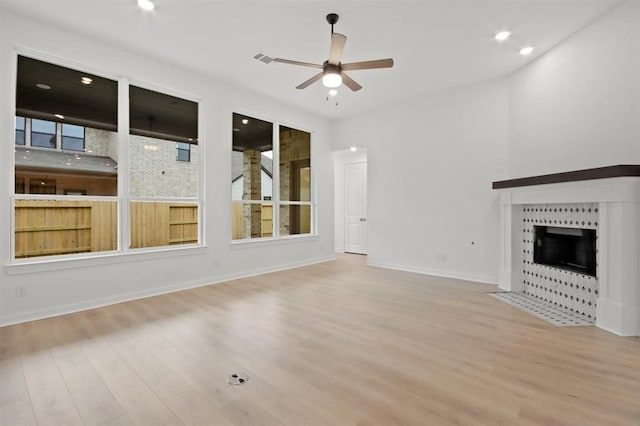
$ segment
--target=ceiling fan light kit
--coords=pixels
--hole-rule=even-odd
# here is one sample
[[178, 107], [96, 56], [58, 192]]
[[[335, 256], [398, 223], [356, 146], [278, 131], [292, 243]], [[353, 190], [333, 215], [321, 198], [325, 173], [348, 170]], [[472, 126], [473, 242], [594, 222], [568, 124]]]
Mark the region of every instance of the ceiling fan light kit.
[[339, 67], [332, 65], [327, 65], [323, 72], [322, 82], [325, 87], [330, 88], [335, 88], [339, 87], [342, 83], [342, 78]]
[[304, 82], [295, 87], [298, 89], [304, 89], [319, 80], [322, 80], [323, 85], [328, 88], [336, 88], [344, 84], [353, 91], [357, 91], [361, 89], [361, 85], [347, 75], [344, 71], [351, 71], [368, 69], [391, 68], [394, 63], [392, 58], [358, 62], [343, 64], [341, 60], [347, 37], [338, 33], [334, 33], [333, 28], [339, 18], [338, 14], [331, 13], [326, 16], [327, 21], [331, 26], [331, 43], [329, 57], [322, 65], [279, 58], [273, 58], [273, 62], [278, 62], [287, 64], [321, 69], [322, 71]]

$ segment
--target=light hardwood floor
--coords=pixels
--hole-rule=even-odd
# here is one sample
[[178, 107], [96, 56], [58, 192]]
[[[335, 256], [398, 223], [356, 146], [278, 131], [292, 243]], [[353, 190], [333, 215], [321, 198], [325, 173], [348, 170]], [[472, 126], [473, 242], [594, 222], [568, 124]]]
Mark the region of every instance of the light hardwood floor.
[[[149, 425], [174, 424], [226, 425], [232, 424], [337, 425], [398, 424], [619, 425], [640, 424], [640, 338], [620, 338], [594, 327], [555, 327], [484, 294], [497, 289], [493, 286], [367, 267], [363, 256], [342, 255], [336, 261], [102, 308], [0, 329], [0, 425], [34, 424]], [[226, 384], [229, 373], [244, 370], [251, 378], [242, 386]]]

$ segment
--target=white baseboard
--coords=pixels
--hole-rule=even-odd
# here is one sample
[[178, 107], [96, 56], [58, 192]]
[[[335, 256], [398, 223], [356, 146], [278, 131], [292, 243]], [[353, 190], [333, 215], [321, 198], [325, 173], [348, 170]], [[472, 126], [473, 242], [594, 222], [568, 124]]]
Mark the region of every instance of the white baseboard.
[[58, 316], [93, 309], [115, 304], [196, 288], [205, 286], [218, 284], [233, 280], [251, 277], [268, 273], [291, 269], [335, 260], [335, 255], [303, 261], [277, 265], [266, 267], [219, 276], [213, 278], [181, 283], [161, 287], [142, 291], [129, 293], [82, 302], [7, 316], [0, 319], [0, 327]]
[[426, 268], [418, 266], [404, 265], [368, 260], [366, 265], [370, 266], [396, 270], [434, 276], [463, 280], [485, 284], [498, 285], [498, 281], [497, 277], [492, 277], [448, 271]]

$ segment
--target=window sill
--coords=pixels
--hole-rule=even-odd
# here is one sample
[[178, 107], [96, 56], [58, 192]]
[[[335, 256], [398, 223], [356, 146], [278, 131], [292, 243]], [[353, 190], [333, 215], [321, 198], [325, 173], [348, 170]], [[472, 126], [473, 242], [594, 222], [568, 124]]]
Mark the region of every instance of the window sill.
[[318, 234], [306, 234], [304, 235], [297, 235], [282, 237], [277, 239], [271, 238], [261, 238], [242, 240], [235, 240], [231, 242], [231, 249], [241, 249], [266, 246], [273, 246], [318, 240]]
[[135, 251], [121, 252], [106, 252], [84, 257], [63, 258], [59, 257], [52, 259], [40, 258], [36, 260], [31, 259], [21, 260], [12, 263], [6, 264], [4, 268], [7, 274], [12, 275], [17, 275], [42, 272], [89, 267], [132, 262], [138, 262], [142, 260], [152, 260], [176, 256], [189, 255], [204, 253], [206, 246], [200, 244], [178, 247], [146, 249], [136, 249]]

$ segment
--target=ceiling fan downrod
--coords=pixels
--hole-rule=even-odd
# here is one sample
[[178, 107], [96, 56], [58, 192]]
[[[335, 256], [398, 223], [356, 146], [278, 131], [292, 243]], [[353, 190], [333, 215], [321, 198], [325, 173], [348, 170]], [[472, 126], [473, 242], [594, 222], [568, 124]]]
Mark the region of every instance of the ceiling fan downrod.
[[335, 13], [331, 13], [326, 16], [327, 23], [328, 22], [331, 26], [331, 34], [335, 33], [334, 32], [334, 24], [338, 23], [339, 15]]

